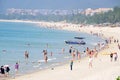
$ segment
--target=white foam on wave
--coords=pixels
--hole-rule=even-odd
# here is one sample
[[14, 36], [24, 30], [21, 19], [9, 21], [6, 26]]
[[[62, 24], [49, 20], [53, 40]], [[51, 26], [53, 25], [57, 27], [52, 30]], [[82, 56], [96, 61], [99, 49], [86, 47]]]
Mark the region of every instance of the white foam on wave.
[[[56, 60], [56, 58], [51, 58], [49, 59], [48, 57], [48, 61]], [[41, 62], [45, 62], [45, 60], [43, 59], [41, 60], [36, 61], [39, 63]]]
[[40, 62], [38, 63], [43, 62], [46, 60], [39, 60], [36, 62]]
[[35, 65], [32, 67], [37, 68], [39, 67], [39, 65]]
[[71, 57], [68, 56], [63, 57], [67, 59]]
[[56, 58], [50, 58], [52, 59], [48, 59], [48, 61], [56, 60]]

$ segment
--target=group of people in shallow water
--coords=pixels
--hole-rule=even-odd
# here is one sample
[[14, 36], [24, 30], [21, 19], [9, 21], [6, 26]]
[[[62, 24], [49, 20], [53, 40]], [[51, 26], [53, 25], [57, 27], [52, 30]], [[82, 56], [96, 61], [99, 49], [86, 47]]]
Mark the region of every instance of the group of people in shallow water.
[[[0, 78], [1, 76], [8, 77], [9, 75], [10, 69], [9, 65], [3, 65], [5, 66], [1, 66], [0, 69]], [[15, 71], [15, 75], [18, 74], [19, 66], [18, 62], [17, 61], [14, 67]]]
[[1, 66], [0, 69], [0, 74], [3, 76], [7, 77], [9, 75], [9, 71], [10, 71], [9, 65], [3, 65], [5, 66]]
[[76, 56], [79, 61], [81, 57], [81, 53], [76, 49], [73, 49], [72, 51], [72, 46], [69, 50], [69, 52], [71, 55], [73, 60], [77, 59], [76, 58]]
[[[93, 61], [93, 57], [97, 58], [98, 53], [99, 49], [97, 51], [96, 47], [93, 49], [91, 49], [87, 47], [86, 50], [85, 49], [82, 55], [90, 57], [88, 58], [88, 62], [89, 68], [92, 68], [93, 64], [92, 66]], [[70, 63], [70, 70], [73, 70], [73, 64], [74, 60], [76, 60], [77, 59], [80, 63], [81, 56], [81, 52], [80, 51], [76, 49], [71, 46], [69, 50], [69, 53], [71, 56], [72, 57]], [[10, 67], [8, 66], [1, 66], [0, 69], [0, 75], [1, 73], [0, 77], [2, 74], [4, 76], [8, 76], [10, 71]], [[110, 55], [110, 59], [112, 62], [114, 58], [114, 61], [117, 61], [118, 56], [117, 52], [113, 52], [115, 53], [111, 53]], [[48, 61], [48, 54], [47, 50], [43, 50], [43, 56], [46, 64]], [[18, 62], [17, 61], [14, 67], [15, 71], [15, 74], [18, 74], [19, 66]], [[26, 60], [30, 59], [29, 58], [29, 52], [27, 51], [25, 51], [24, 54]], [[116, 43], [120, 42], [118, 40], [114, 40], [114, 43]], [[65, 51], [64, 47], [62, 50], [62, 53], [66, 52]], [[106, 40], [107, 45], [109, 43], [112, 43], [107, 41]], [[100, 44], [98, 44], [98, 47], [101, 48]], [[51, 51], [50, 55], [53, 56], [53, 54]], [[118, 48], [120, 49], [120, 45], [118, 44]]]

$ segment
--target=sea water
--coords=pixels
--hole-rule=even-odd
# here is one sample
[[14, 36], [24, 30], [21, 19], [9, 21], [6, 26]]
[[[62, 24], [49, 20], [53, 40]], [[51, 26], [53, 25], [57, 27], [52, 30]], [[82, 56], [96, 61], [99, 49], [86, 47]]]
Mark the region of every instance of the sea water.
[[[94, 48], [95, 45], [99, 42], [104, 42], [104, 40], [98, 37], [83, 33], [75, 32], [61, 30], [51, 29], [45, 28], [41, 26], [37, 26], [36, 24], [26, 23], [8, 22], [0, 22], [0, 66], [3, 65], [9, 65], [11, 69], [11, 73], [14, 73], [14, 66], [16, 62], [18, 62], [20, 66], [19, 74], [20, 73], [27, 73], [38, 70], [61, 64], [61, 63], [69, 61], [71, 58], [70, 54], [69, 53], [69, 48], [72, 46], [72, 47], [77, 49], [81, 52], [83, 52], [86, 48], [87, 47]], [[86, 38], [84, 40], [86, 43], [86, 45], [73, 45], [69, 45], [64, 42], [67, 40], [77, 40], [73, 38], [77, 36], [81, 36]], [[43, 50], [47, 50], [48, 54], [48, 63], [45, 63], [44, 60], [43, 54]], [[24, 55], [24, 52], [27, 50], [29, 53], [29, 58], [26, 62]], [[62, 49], [65, 49], [65, 52], [63, 53], [62, 54]], [[53, 56], [50, 56], [51, 51], [53, 54]]]

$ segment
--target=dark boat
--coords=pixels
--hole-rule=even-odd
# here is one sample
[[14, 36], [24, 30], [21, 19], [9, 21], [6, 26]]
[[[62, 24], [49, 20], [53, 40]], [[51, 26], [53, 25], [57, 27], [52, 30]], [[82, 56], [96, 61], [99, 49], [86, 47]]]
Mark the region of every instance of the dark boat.
[[66, 44], [77, 44], [84, 45], [87, 44], [83, 41], [65, 41]]
[[76, 39], [84, 39], [84, 37], [73, 37]]

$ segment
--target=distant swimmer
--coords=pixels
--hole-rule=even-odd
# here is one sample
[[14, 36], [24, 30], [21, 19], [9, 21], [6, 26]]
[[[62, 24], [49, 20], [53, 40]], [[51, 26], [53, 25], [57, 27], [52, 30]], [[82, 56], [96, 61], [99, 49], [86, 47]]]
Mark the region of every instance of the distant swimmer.
[[6, 52], [6, 50], [2, 50], [2, 52]]
[[32, 44], [28, 43], [25, 45], [29, 46]]

